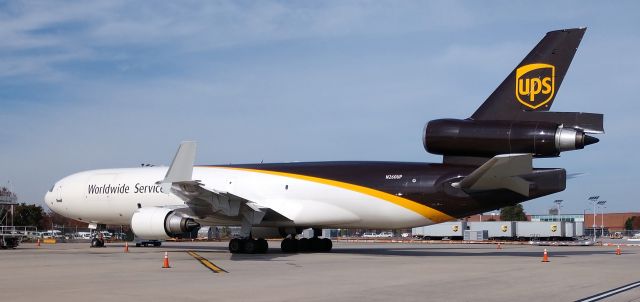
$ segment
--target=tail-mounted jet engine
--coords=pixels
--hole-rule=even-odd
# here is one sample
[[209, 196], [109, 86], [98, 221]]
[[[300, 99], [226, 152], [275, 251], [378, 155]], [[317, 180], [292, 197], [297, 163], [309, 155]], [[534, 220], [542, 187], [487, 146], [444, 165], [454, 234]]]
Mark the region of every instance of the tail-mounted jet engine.
[[423, 143], [427, 152], [434, 154], [456, 156], [483, 157], [492, 157], [499, 154], [520, 153], [531, 153], [535, 157], [557, 157], [561, 152], [579, 149], [583, 149], [586, 145], [597, 143], [599, 139], [585, 134], [583, 130], [563, 127], [562, 124], [550, 122], [535, 121], [479, 120], [440, 119], [430, 121], [425, 128]]
[[174, 237], [179, 234], [193, 231], [201, 226], [193, 218], [185, 217], [171, 209], [156, 207], [149, 207], [147, 208], [140, 208], [132, 215], [131, 225], [132, 231], [139, 237], [151, 240], [162, 240]]

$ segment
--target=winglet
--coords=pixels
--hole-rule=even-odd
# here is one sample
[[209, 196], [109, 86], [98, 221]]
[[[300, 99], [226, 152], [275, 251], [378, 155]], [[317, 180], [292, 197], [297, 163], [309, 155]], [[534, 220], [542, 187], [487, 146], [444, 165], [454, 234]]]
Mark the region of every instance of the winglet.
[[[164, 179], [160, 183], [170, 187], [171, 183], [177, 182], [192, 181], [193, 165], [195, 160], [196, 150], [196, 141], [186, 141], [181, 143], [166, 174]], [[164, 191], [168, 193], [168, 190]]]
[[498, 155], [494, 157], [465, 177], [461, 182], [454, 184], [455, 187], [459, 187], [466, 191], [479, 191], [501, 189], [507, 189], [525, 196], [529, 196], [529, 182], [521, 178], [520, 175], [528, 174], [532, 173], [532, 154], [505, 154], [503, 155]]

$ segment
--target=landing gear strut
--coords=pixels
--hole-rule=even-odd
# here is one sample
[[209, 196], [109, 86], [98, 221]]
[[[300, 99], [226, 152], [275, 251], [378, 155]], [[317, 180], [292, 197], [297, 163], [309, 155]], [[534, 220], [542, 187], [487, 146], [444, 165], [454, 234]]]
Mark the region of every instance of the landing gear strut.
[[91, 239], [90, 246], [91, 248], [104, 247], [105, 245], [105, 240], [103, 235], [100, 231], [106, 228], [106, 225], [102, 224], [97, 224], [91, 223], [89, 226], [91, 233]]
[[229, 243], [229, 251], [234, 254], [244, 253], [247, 254], [255, 254], [257, 253], [262, 254], [267, 252], [268, 248], [268, 244], [266, 240], [262, 238], [257, 239], [249, 238], [242, 238], [244, 239], [237, 238], [233, 238]]

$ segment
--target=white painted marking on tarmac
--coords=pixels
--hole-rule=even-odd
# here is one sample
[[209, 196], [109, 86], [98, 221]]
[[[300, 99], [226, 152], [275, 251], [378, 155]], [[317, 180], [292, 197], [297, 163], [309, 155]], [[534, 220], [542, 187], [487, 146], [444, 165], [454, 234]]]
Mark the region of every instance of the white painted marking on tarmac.
[[596, 295], [579, 300], [575, 301], [578, 302], [589, 302], [598, 301], [629, 290], [640, 286], [640, 281], [639, 281], [624, 286], [607, 291]]

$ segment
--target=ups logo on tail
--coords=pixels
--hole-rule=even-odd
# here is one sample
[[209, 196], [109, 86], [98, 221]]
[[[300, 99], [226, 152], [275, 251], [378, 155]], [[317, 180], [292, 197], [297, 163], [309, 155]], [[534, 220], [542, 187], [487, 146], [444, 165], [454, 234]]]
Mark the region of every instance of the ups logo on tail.
[[553, 98], [555, 90], [555, 66], [549, 64], [539, 63], [535, 63], [522, 66], [516, 69], [516, 77], [515, 94], [518, 101], [524, 105], [532, 109], [536, 109], [546, 104]]

